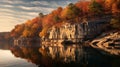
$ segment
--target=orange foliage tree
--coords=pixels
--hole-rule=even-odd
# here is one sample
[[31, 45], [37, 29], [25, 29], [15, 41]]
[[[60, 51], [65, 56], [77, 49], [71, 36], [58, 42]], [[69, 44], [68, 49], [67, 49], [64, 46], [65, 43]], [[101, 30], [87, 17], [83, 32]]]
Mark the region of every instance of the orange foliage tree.
[[32, 37], [39, 36], [39, 34], [38, 34], [41, 30], [42, 25], [41, 24], [41, 19], [38, 17], [35, 18], [26, 22], [25, 24], [25, 28], [22, 35], [24, 37]]
[[81, 11], [82, 9], [82, 13], [80, 14], [84, 15], [88, 13], [89, 11], [89, 6], [90, 2], [88, 1], [80, 1], [75, 4], [77, 8], [78, 7]]
[[117, 1], [112, 4], [112, 13], [115, 15], [119, 15], [120, 13], [120, 0]]
[[16, 27], [11, 31], [11, 36], [14, 37], [21, 37], [19, 36], [26, 37], [35, 37], [39, 36], [39, 32], [41, 31], [42, 27], [42, 18], [38, 17], [35, 18], [31, 20], [29, 20], [22, 24], [18, 25], [14, 26]]
[[39, 34], [40, 37], [44, 36], [45, 34], [46, 36], [46, 33], [49, 28], [57, 23], [61, 22], [61, 19], [60, 14], [62, 11], [63, 10], [62, 7], [58, 7], [57, 9], [53, 11], [49, 14], [43, 17], [42, 21], [42, 25], [43, 29], [42, 30]]
[[61, 17], [65, 20], [68, 20], [73, 19], [79, 16], [80, 10], [79, 8], [74, 5], [75, 4], [70, 3], [61, 13]]
[[11, 37], [17, 37], [21, 36], [25, 26], [26, 25], [22, 24], [20, 25], [16, 25], [15, 27], [11, 32]]

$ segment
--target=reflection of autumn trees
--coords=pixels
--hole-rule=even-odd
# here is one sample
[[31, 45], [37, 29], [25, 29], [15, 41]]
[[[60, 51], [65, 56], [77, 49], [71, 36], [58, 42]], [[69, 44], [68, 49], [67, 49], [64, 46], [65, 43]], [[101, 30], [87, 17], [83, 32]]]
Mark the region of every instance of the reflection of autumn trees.
[[[53, 47], [48, 48], [40, 47], [26, 46], [27, 47], [23, 46], [13, 46], [15, 47], [11, 47], [11, 52], [15, 55], [13, 56], [17, 57], [27, 60], [29, 62], [31, 62], [37, 65], [40, 65], [46, 67], [56, 67], [57, 64], [57, 67], [60, 63], [60, 67], [63, 65], [68, 65], [74, 60], [70, 60], [73, 58], [71, 57], [74, 57], [74, 52], [73, 54], [74, 50], [78, 50], [78, 51], [80, 50], [73, 48], [74, 49], [70, 49], [73, 47], [63, 48], [65, 49], [65, 52], [61, 57], [61, 53], [64, 52], [63, 50], [62, 52], [62, 48], [63, 47], [57, 47], [59, 48]], [[51, 50], [52, 48], [55, 52], [54, 54], [57, 56], [54, 58], [53, 57], [51, 54]], [[59, 50], [57, 51], [58, 50], [54, 50], [55, 49], [60, 49], [60, 53], [59, 54]], [[66, 62], [67, 58], [69, 62], [70, 61], [70, 63]], [[64, 56], [66, 57], [66, 60], [63, 59], [65, 59]], [[75, 61], [74, 63], [76, 63]]]
[[120, 0], [93, 0], [89, 1], [78, 1], [77, 3], [73, 4], [71, 3], [67, 6], [65, 8], [59, 7], [55, 10], [54, 10], [50, 13], [46, 15], [42, 14], [44, 13], [39, 13], [39, 16], [31, 20], [29, 20], [22, 24], [16, 25], [14, 29], [11, 32], [11, 36], [14, 37], [18, 38], [19, 37], [32, 37], [30, 38], [34, 37], [45, 36], [48, 29], [54, 25], [60, 26], [59, 25], [60, 23], [67, 22], [71, 22], [73, 23], [80, 22], [84, 19], [86, 18], [87, 19], [95, 19], [96, 17], [99, 18], [104, 15], [107, 15], [112, 16], [113, 14], [113, 17], [120, 17], [119, 14], [120, 16]]
[[[86, 64], [87, 66], [88, 67], [89, 65], [92, 66], [94, 65], [95, 67], [104, 66], [104, 64], [111, 64], [108, 59], [108, 57], [105, 57], [97, 52], [98, 51], [95, 51], [91, 48], [87, 47], [83, 47], [77, 44], [78, 45], [64, 46], [49, 46], [41, 45], [41, 47], [25, 46], [15, 46], [11, 48], [11, 52], [13, 53], [15, 57], [19, 57], [19, 58], [27, 60], [29, 62], [31, 62], [41, 67], [68, 67], [66, 66], [71, 67], [84, 67]], [[88, 62], [88, 66], [87, 64]], [[108, 65], [107, 67], [109, 67]]]
[[[37, 65], [42, 65], [46, 67], [50, 66], [49, 67], [50, 67], [51, 64], [52, 64], [52, 60], [48, 57], [46, 56], [41, 56], [43, 55], [39, 52], [38, 48], [39, 50], [39, 47], [34, 47], [30, 46], [26, 47], [22, 46], [23, 47], [17, 46], [15, 46], [11, 48], [11, 52], [13, 53], [15, 57], [19, 57], [25, 59], [29, 62], [31, 62]], [[50, 63], [50, 62], [51, 62], [51, 63]]]
[[40, 53], [38, 52], [37, 48], [29, 47], [21, 47], [15, 46], [11, 48], [11, 52], [17, 57], [20, 57], [34, 63], [39, 64], [40, 60], [39, 61], [39, 57], [41, 57]]

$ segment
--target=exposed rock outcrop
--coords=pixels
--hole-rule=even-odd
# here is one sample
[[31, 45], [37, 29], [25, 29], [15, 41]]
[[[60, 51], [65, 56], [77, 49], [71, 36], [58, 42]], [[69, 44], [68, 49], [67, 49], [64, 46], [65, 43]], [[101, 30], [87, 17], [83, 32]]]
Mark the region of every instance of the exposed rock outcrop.
[[[117, 32], [113, 33], [108, 33], [110, 34], [106, 33], [108, 34], [100, 38], [98, 38], [96, 39], [91, 42], [91, 46], [95, 48], [100, 49], [110, 54], [115, 55], [119, 55], [120, 57], [120, 32]], [[104, 34], [105, 34], [105, 33], [104, 32]]]
[[55, 40], [53, 41], [58, 40], [56, 41], [60, 40], [58, 41], [63, 40], [61, 41], [65, 40], [74, 41], [72, 42], [77, 42], [81, 41], [85, 39], [89, 39], [93, 38], [98, 35], [102, 33], [102, 32], [106, 27], [109, 21], [106, 19], [103, 19], [94, 21], [89, 21], [78, 23], [73, 23], [75, 24], [69, 23], [65, 23], [62, 25], [60, 26], [62, 27], [56, 27], [54, 26], [50, 29], [49, 30], [47, 34], [47, 36], [43, 37], [43, 41], [50, 41]]

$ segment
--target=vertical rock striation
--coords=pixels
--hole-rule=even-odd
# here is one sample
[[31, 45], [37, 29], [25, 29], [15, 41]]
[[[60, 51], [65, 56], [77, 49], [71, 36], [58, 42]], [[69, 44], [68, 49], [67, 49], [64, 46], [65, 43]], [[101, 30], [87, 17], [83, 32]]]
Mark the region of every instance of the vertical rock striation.
[[64, 23], [61, 27], [57, 27], [53, 26], [51, 29], [50, 28], [46, 37], [44, 37], [44, 39], [51, 40], [57, 40], [55, 41], [60, 40], [69, 40], [75, 42], [81, 41], [81, 40], [85, 39], [89, 39], [93, 38], [99, 34], [103, 33], [102, 32], [105, 28], [108, 23], [107, 22], [109, 21], [105, 20], [98, 20], [94, 21], [90, 21], [79, 23], [73, 23], [75, 24], [69, 23]]

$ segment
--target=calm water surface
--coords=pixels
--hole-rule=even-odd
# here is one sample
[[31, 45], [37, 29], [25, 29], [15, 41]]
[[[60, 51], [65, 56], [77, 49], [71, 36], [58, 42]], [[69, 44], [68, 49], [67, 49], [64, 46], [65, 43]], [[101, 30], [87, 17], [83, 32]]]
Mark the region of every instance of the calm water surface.
[[0, 67], [119, 67], [120, 65], [119, 66], [120, 61], [119, 58], [115, 58], [107, 56], [104, 55], [94, 49], [90, 47], [86, 47], [79, 44], [65, 45], [67, 46], [62, 45], [56, 46], [55, 45], [49, 46], [51, 45], [47, 46], [46, 45], [36, 46], [31, 46], [36, 44], [28, 45], [29, 44], [23, 45], [21, 45], [17, 46], [19, 45], [14, 46], [16, 45], [12, 45], [4, 44], [0, 43]]

